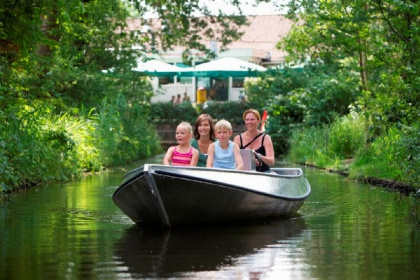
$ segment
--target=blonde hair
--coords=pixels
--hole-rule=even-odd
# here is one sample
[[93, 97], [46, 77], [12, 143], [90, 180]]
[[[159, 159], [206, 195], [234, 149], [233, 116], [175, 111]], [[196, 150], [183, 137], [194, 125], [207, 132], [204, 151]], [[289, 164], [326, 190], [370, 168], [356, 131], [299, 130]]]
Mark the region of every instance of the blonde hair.
[[182, 128], [186, 129], [188, 133], [192, 135], [193, 134], [193, 130], [191, 125], [187, 122], [182, 122], [177, 126], [177, 130], [178, 128]]
[[258, 111], [254, 109], [247, 109], [243, 114], [243, 119], [245, 122], [246, 115], [250, 113], [254, 114], [255, 116], [258, 120], [259, 121], [261, 121], [261, 119], [260, 115]]
[[226, 128], [227, 130], [232, 131], [232, 126], [230, 122], [224, 119], [223, 119], [219, 121], [218, 121], [215, 126], [215, 131], [217, 131], [221, 129]]

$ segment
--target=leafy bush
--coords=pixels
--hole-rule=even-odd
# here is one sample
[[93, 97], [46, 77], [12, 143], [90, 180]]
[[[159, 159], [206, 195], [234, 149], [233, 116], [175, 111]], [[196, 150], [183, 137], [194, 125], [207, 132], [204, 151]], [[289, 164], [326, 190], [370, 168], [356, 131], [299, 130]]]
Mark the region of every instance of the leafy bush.
[[4, 121], [0, 126], [0, 144], [1, 148], [0, 157], [0, 186], [2, 191], [8, 191], [21, 186], [29, 186], [44, 181], [55, 180], [59, 181], [68, 179], [79, 172], [78, 157], [75, 142], [70, 138], [66, 132], [66, 127], [56, 123], [54, 127], [49, 127], [47, 123], [52, 121], [52, 118], [48, 118], [48, 107], [40, 105], [32, 106], [25, 105], [23, 106], [12, 106], [4, 114]]
[[350, 170], [350, 176], [357, 178], [365, 178], [369, 177], [399, 181], [415, 187], [420, 187], [420, 137], [420, 131], [417, 126], [411, 127], [401, 127], [393, 126], [385, 133], [375, 138], [374, 142], [365, 149], [360, 152]]
[[396, 155], [398, 162], [399, 167], [402, 171], [403, 177], [408, 184], [415, 186], [420, 187], [420, 124], [416, 124], [411, 127], [402, 127], [400, 131], [401, 137], [395, 142], [396, 150]]
[[204, 104], [200, 105], [200, 113], [204, 113], [209, 114], [212, 118], [216, 120], [225, 119], [234, 124], [239, 124], [243, 123], [243, 112], [247, 109], [254, 108], [262, 114], [262, 110], [255, 103], [249, 102], [238, 102], [230, 101], [228, 102], [220, 102], [222, 103], [214, 102], [208, 102]]
[[182, 121], [186, 121], [192, 124], [194, 123], [198, 115], [197, 109], [193, 107], [192, 103], [188, 102], [184, 102], [179, 104], [175, 104], [171, 102], [160, 102], [156, 103], [152, 103], [150, 109], [150, 114], [149, 118], [152, 122], [156, 124], [163, 123], [179, 123]]
[[289, 147], [289, 139], [293, 131], [302, 127], [308, 128], [314, 125], [321, 126], [332, 122], [338, 117], [345, 115], [349, 112], [349, 105], [356, 100], [358, 93], [358, 83], [357, 77], [354, 73], [345, 71], [337, 66], [330, 66], [323, 65], [317, 66], [306, 67], [302, 69], [291, 69], [287, 68], [283, 69], [269, 71], [260, 78], [253, 82], [247, 82], [246, 87], [247, 95], [250, 101], [260, 104], [261, 108], [267, 110], [270, 117], [267, 126], [268, 131], [272, 137], [276, 154], [287, 154]]
[[294, 130], [290, 138], [291, 146], [288, 156], [293, 161], [309, 164], [313, 164], [323, 168], [331, 167], [340, 168], [343, 161], [354, 158], [364, 146], [365, 132], [364, 130], [365, 124], [364, 120], [357, 115], [350, 115], [338, 119], [330, 125], [326, 125], [319, 127], [302, 128]]
[[326, 127], [311, 127], [303, 129], [297, 129], [292, 132], [290, 139], [291, 145], [288, 154], [288, 156], [291, 161], [303, 164], [314, 165], [318, 166], [321, 168], [326, 168], [332, 161], [327, 157], [326, 148]]
[[359, 152], [350, 168], [350, 177], [358, 179], [371, 178], [376, 178], [403, 181], [402, 174], [402, 170], [399, 165], [397, 154], [398, 148], [396, 144], [402, 135], [397, 129], [393, 128], [387, 132], [379, 136], [369, 145], [367, 145]]
[[293, 131], [297, 128], [301, 126], [303, 120], [304, 112], [306, 107], [301, 101], [298, 94], [288, 93], [290, 94], [281, 95], [271, 98], [271, 104], [267, 108], [269, 117], [267, 125], [267, 131], [273, 139], [275, 155], [287, 154], [289, 147], [289, 139]]
[[225, 119], [229, 121], [233, 124], [239, 124], [243, 123], [242, 117], [243, 113], [246, 109], [253, 108], [262, 112], [261, 108], [258, 108], [254, 103], [248, 102], [242, 103], [230, 101], [225, 102], [207, 102], [202, 104], [198, 104], [194, 107], [190, 102], [184, 102], [180, 104], [174, 104], [170, 102], [160, 102], [151, 104], [150, 117], [153, 123], [157, 124], [164, 123], [178, 123], [182, 121], [187, 121], [194, 125], [194, 123], [199, 114], [205, 113], [211, 115], [213, 119], [217, 120], [221, 119]]
[[345, 159], [349, 159], [354, 158], [360, 148], [363, 147], [365, 140], [365, 121], [357, 115], [351, 114], [341, 118], [330, 125], [328, 129], [328, 134], [326, 134], [326, 142], [328, 146], [326, 151], [328, 156], [329, 154], [331, 158]]
[[122, 102], [121, 98], [110, 104], [106, 99], [99, 108], [86, 112], [79, 110], [80, 115], [73, 115], [69, 113], [59, 114], [54, 113], [50, 104], [35, 101], [32, 105], [12, 106], [5, 112], [1, 112], [4, 122], [0, 124], [0, 191], [9, 191], [14, 188], [28, 186], [48, 181], [64, 181], [78, 175], [82, 172], [91, 172], [100, 171], [105, 167], [126, 163], [142, 158], [147, 158], [161, 152], [160, 142], [153, 126], [148, 121], [149, 104], [145, 103], [130, 104]]

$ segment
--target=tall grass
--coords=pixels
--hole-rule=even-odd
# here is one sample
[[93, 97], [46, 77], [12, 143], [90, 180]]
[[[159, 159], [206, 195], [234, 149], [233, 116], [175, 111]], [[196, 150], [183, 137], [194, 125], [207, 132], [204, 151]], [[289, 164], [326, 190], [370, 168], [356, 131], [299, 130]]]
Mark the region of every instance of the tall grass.
[[40, 182], [52, 180], [66, 180], [73, 175], [77, 174], [78, 167], [74, 141], [66, 133], [65, 127], [58, 125], [54, 127], [49, 127], [48, 122], [53, 122], [52, 118], [46, 118], [45, 108], [41, 107], [33, 107], [25, 105], [23, 106], [15, 106], [8, 112], [3, 114], [4, 120], [0, 125], [1, 127], [0, 133], [1, 145], [0, 156], [1, 160], [0, 167], [0, 187], [2, 191], [7, 191], [20, 186], [29, 186]]
[[290, 139], [291, 147], [288, 156], [292, 161], [315, 165], [324, 168], [342, 168], [343, 160], [353, 159], [359, 148], [363, 146], [364, 140], [364, 122], [356, 115], [349, 115], [336, 120], [331, 125], [327, 125], [320, 127], [301, 128], [294, 131]]
[[99, 108], [94, 109], [74, 115], [69, 113], [55, 114], [48, 104], [17, 105], [11, 106], [7, 112], [0, 111], [3, 122], [0, 125], [0, 192], [9, 191], [15, 188], [29, 186], [48, 181], [65, 181], [77, 176], [84, 172], [95, 172], [103, 170], [103, 168], [127, 163], [136, 160], [149, 157], [161, 152], [160, 142], [156, 133], [147, 116], [149, 111], [148, 104], [129, 104], [125, 102], [109, 102], [105, 100]]
[[158, 153], [162, 152], [158, 136], [154, 126], [150, 121], [150, 104], [147, 102], [130, 103], [121, 93], [115, 100], [104, 99], [101, 104], [100, 108], [90, 115], [96, 119], [97, 130], [95, 136], [98, 141], [96, 145], [100, 150], [100, 159], [105, 166], [113, 166], [127, 163], [135, 159], [150, 157]]
[[368, 128], [368, 122], [362, 117], [353, 114], [339, 119], [330, 125], [321, 127], [311, 127], [294, 131], [290, 140], [291, 146], [288, 156], [290, 161], [312, 165], [322, 168], [328, 168], [348, 172], [349, 178], [358, 179], [374, 178], [376, 179], [396, 181], [420, 188], [420, 130], [418, 125], [410, 127], [403, 127], [393, 126], [373, 138]]
[[375, 138], [375, 141], [364, 149], [360, 151], [350, 169], [350, 176], [353, 178], [377, 178], [401, 182], [416, 187], [420, 187], [420, 130], [416, 126], [408, 128], [393, 126], [379, 136]]

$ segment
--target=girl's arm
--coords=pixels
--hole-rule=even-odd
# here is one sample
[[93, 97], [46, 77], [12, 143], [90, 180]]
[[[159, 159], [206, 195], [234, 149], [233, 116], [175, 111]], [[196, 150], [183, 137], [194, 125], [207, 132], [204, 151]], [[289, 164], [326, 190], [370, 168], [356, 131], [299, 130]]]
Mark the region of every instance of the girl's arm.
[[240, 154], [240, 150], [239, 146], [235, 143], [234, 144], [233, 150], [234, 154], [236, 163], [236, 169], [238, 170], [242, 170], [244, 169], [243, 162], [242, 158]]
[[163, 160], [163, 164], [166, 165], [170, 165], [172, 164], [171, 160], [174, 149], [174, 147], [169, 147], [165, 156]]
[[192, 158], [190, 164], [190, 166], [197, 166], [199, 155], [199, 153], [197, 149], [193, 148], [192, 151]]
[[206, 167], [213, 167], [214, 155], [215, 149], [214, 144], [210, 144], [208, 148], [208, 156], [207, 160]]

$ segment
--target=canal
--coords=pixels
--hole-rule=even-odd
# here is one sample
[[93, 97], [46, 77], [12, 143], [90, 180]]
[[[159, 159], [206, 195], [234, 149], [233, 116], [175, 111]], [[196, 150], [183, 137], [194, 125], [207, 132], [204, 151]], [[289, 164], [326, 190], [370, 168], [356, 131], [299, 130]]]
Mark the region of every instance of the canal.
[[205, 226], [183, 227], [169, 229], [137, 227], [112, 203], [112, 195], [122, 180], [124, 173], [136, 166], [127, 166], [96, 175], [84, 176], [76, 181], [63, 184], [51, 184], [19, 192], [0, 204], [0, 279], [16, 280], [27, 279], [248, 279], [410, 279], [420, 279], [420, 242], [419, 203], [410, 197], [378, 187], [350, 181], [341, 176], [310, 168], [302, 168], [312, 187], [312, 194], [299, 211], [298, 215], [291, 219], [230, 226]]

